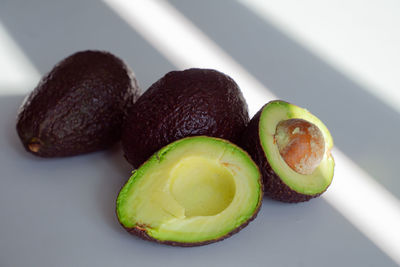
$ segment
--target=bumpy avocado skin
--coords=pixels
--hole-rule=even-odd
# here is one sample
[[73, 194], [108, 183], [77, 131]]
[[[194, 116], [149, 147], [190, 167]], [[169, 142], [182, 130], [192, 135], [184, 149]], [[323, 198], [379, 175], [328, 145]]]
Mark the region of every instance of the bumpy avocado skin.
[[248, 126], [241, 137], [240, 146], [249, 153], [252, 158], [258, 166], [262, 175], [264, 190], [264, 194], [268, 197], [283, 202], [294, 203], [307, 201], [322, 194], [323, 192], [313, 195], [307, 195], [299, 193], [293, 190], [283, 182], [277, 174], [273, 170], [268, 162], [268, 160], [262, 147], [259, 132], [260, 116], [266, 104], [254, 116], [250, 121]]
[[[109, 147], [120, 139], [123, 121], [126, 116], [127, 111], [133, 104], [139, 96], [140, 92], [137, 82], [132, 72], [121, 60], [110, 53], [101, 51], [82, 51], [69, 56], [57, 64], [49, 73], [45, 75], [34, 90], [26, 99], [20, 108], [17, 117], [17, 132], [26, 150], [38, 156], [45, 157], [58, 157], [69, 156], [101, 150]], [[40, 146], [36, 152], [29, 148], [29, 144], [33, 142]]]
[[149, 88], [138, 100], [130, 111], [122, 135], [122, 145], [126, 159], [136, 168], [160, 148], [174, 141], [185, 137], [203, 135], [222, 138], [237, 143], [242, 133], [249, 121], [248, 109], [244, 98], [237, 84], [228, 76], [215, 70], [207, 69], [190, 69], [182, 71], [173, 71], [168, 73]]

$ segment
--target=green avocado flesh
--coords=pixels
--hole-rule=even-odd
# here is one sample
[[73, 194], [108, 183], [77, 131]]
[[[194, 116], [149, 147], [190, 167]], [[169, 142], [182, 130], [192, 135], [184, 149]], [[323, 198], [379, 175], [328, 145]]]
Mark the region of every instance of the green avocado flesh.
[[202, 136], [181, 139], [164, 147], [136, 170], [120, 192], [117, 201], [117, 213], [120, 223], [127, 229], [135, 228], [145, 232], [150, 237], [159, 241], [168, 241], [180, 243], [196, 243], [220, 239], [244, 224], [256, 214], [260, 205], [262, 194], [259, 170], [249, 156], [240, 148], [225, 140]]
[[[289, 188], [299, 193], [306, 195], [314, 195], [325, 191], [332, 181], [335, 164], [330, 152], [333, 146], [333, 140], [326, 126], [316, 117], [306, 110], [295, 105], [282, 101], [273, 101], [264, 107], [260, 117], [259, 133], [261, 144], [267, 159], [272, 169]], [[289, 167], [281, 156], [274, 137], [278, 123], [290, 119], [302, 119], [312, 123], [319, 128], [324, 138], [325, 144], [325, 152], [321, 161], [314, 171], [310, 174], [300, 174]]]

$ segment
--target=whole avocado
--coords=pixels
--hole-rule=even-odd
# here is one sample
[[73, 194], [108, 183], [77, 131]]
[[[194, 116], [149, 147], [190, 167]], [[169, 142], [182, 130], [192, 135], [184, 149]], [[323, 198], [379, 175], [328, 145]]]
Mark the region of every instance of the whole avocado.
[[203, 135], [226, 139], [234, 143], [238, 141], [242, 132], [246, 127], [249, 121], [247, 105], [238, 85], [228, 76], [215, 70], [194, 68], [181, 71], [171, 71], [152, 85], [138, 100], [129, 112], [122, 134], [122, 145], [126, 159], [136, 168], [155, 152], [166, 145], [174, 141], [185, 137]]
[[118, 58], [109, 52], [99, 51], [82, 51], [71, 55], [60, 62], [47, 74], [41, 80], [37, 86], [25, 100], [18, 111], [16, 128], [19, 136], [26, 150], [38, 156], [45, 157], [63, 157], [87, 153], [108, 148], [120, 139], [122, 127], [127, 111], [139, 97], [140, 91], [132, 71]]

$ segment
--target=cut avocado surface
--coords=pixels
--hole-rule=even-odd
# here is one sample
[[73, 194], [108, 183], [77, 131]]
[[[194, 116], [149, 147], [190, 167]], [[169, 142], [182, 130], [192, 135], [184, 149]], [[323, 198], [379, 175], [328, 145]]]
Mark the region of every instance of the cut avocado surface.
[[129, 232], [145, 239], [172, 245], [187, 246], [203, 245], [221, 240], [237, 232], [249, 223], [257, 214], [261, 205], [262, 195], [261, 175], [257, 167], [248, 154], [238, 147], [222, 139], [200, 136], [181, 139], [162, 148], [136, 170], [120, 192], [117, 201], [117, 214], [120, 222]]
[[[257, 163], [263, 176], [265, 194], [277, 200], [288, 202], [299, 202], [308, 200], [319, 195], [325, 191], [332, 182], [334, 170], [334, 161], [330, 152], [333, 146], [333, 140], [326, 126], [315, 116], [301, 107], [282, 101], [277, 100], [268, 103], [254, 116], [244, 134], [241, 143]], [[291, 157], [297, 159], [299, 167], [292, 166], [287, 159]], [[283, 148], [281, 146], [292, 146], [290, 150]], [[295, 139], [305, 137], [309, 139]]]

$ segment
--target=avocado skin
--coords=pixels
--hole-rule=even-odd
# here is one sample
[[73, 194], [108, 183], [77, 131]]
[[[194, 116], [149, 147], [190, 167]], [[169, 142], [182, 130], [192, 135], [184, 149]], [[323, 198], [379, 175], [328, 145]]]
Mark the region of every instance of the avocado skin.
[[293, 190], [283, 182], [277, 174], [273, 170], [270, 165], [262, 147], [259, 132], [260, 117], [264, 107], [268, 105], [268, 102], [254, 115], [242, 136], [239, 145], [248, 152], [259, 168], [263, 178], [264, 194], [268, 197], [279, 201], [291, 203], [304, 202], [321, 195], [324, 191], [314, 195], [307, 195], [299, 193]]
[[128, 118], [124, 127], [122, 137], [122, 145], [126, 159], [136, 168], [155, 152], [166, 145], [176, 140], [190, 136], [204, 135], [226, 139], [236, 144], [249, 121], [247, 105], [238, 85], [228, 76], [215, 70], [207, 69], [190, 69], [182, 71], [172, 71], [153, 84], [138, 100], [129, 112]]
[[[118, 58], [108, 52], [98, 51], [80, 51], [66, 58], [57, 64], [49, 73], [45, 75], [30, 95], [25, 99], [18, 112], [17, 119], [17, 132], [26, 150], [38, 156], [45, 157], [61, 157], [82, 154], [104, 149], [109, 147], [120, 139], [123, 121], [127, 111], [133, 104], [139, 96], [140, 91], [136, 80], [130, 69]], [[40, 147], [37, 153], [28, 148], [32, 138], [39, 140]]]

